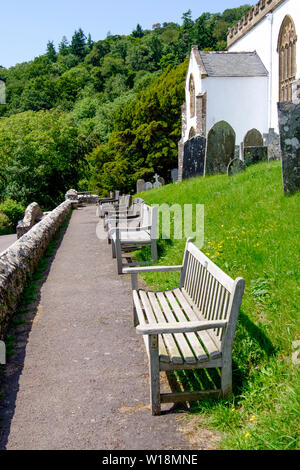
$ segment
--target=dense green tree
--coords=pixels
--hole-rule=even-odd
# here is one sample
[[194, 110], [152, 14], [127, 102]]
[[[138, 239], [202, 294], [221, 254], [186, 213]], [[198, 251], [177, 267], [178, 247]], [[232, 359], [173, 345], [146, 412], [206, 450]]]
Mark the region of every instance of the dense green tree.
[[137, 24], [137, 25], [136, 29], [132, 32], [132, 36], [136, 38], [142, 38], [144, 34], [143, 30], [140, 24]]
[[46, 54], [47, 56], [51, 62], [56, 62], [57, 58], [57, 54], [55, 49], [53, 41], [49, 41], [47, 44], [47, 50]]
[[74, 33], [71, 40], [70, 48], [70, 52], [81, 59], [83, 59], [86, 55], [88, 51], [88, 49], [86, 45], [86, 39], [87, 39], [82, 29], [80, 27], [79, 30]]
[[79, 137], [77, 127], [70, 116], [62, 113], [45, 111], [34, 112], [29, 111], [6, 118], [1, 118], [0, 123], [0, 192], [3, 199], [12, 198], [27, 205], [33, 201], [40, 203], [44, 209], [51, 208], [62, 201], [66, 190], [75, 186], [84, 173], [83, 168], [84, 162], [83, 158], [84, 152], [88, 150], [83, 139]]
[[70, 49], [69, 47], [69, 43], [66, 37], [67, 36], [63, 36], [63, 37], [59, 45], [59, 54], [63, 56], [65, 56], [69, 53]]

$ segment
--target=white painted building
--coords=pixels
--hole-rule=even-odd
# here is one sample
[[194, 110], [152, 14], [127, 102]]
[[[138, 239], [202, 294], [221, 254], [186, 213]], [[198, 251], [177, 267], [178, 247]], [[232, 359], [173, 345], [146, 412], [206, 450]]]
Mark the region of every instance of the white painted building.
[[[236, 142], [240, 143], [248, 131], [253, 128], [257, 128], [261, 133], [268, 132], [267, 116], [264, 111], [267, 106], [268, 88], [268, 73], [259, 57], [256, 53], [241, 52], [241, 53], [199, 51], [197, 46], [192, 46], [186, 82], [186, 115], [185, 130], [182, 137], [184, 142], [194, 135], [201, 135], [206, 136], [207, 132], [219, 121], [227, 121], [232, 127], [236, 134]], [[251, 96], [249, 92], [252, 88], [256, 90], [255, 96]]]
[[300, 62], [300, 46], [297, 47], [297, 34], [300, 34], [300, 0], [260, 0], [240, 22], [230, 30], [228, 37], [228, 50], [231, 52], [252, 51], [256, 51], [264, 64], [269, 73], [268, 106], [268, 128], [274, 128], [278, 133], [278, 126], [277, 103], [280, 101], [291, 101], [291, 83], [300, 77], [300, 66], [296, 67]]
[[292, 100], [292, 86], [300, 77], [300, 53], [300, 45], [297, 45], [297, 33], [300, 34], [300, 0], [261, 0], [228, 32], [228, 52], [207, 52], [199, 51], [196, 45], [192, 47], [186, 82], [186, 99], [182, 114], [182, 137], [179, 143], [179, 175], [182, 167], [185, 142], [195, 135], [207, 137], [214, 124], [220, 121], [226, 121], [236, 133], [236, 145], [240, 145], [249, 130], [256, 129], [265, 137], [265, 141], [269, 148], [269, 155], [277, 157], [281, 154], [279, 148], [277, 102]]

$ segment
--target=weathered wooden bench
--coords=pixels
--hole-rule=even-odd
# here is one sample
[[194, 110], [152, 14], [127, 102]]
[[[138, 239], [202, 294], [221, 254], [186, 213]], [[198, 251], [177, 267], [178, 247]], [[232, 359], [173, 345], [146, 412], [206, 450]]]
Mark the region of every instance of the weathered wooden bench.
[[[118, 274], [123, 274], [123, 267], [122, 252], [127, 252], [134, 251], [142, 247], [147, 246], [151, 246], [151, 254], [153, 262], [157, 262], [157, 227], [158, 207], [156, 206], [151, 207], [144, 203], [141, 207], [141, 215], [137, 221], [132, 220], [132, 224], [128, 224], [124, 227], [119, 225], [110, 229], [107, 236], [110, 238], [112, 246], [112, 256], [117, 259], [117, 264]], [[139, 263], [135, 263], [136, 266]]]
[[[231, 395], [232, 389], [232, 349], [234, 336], [245, 284], [243, 278], [232, 279], [225, 273], [195, 246], [192, 239], [188, 239], [186, 246], [182, 265], [165, 267], [164, 266], [125, 268], [123, 272], [131, 275], [132, 279], [134, 314], [134, 322], [137, 332], [143, 335], [149, 359], [151, 408], [153, 416], [161, 413], [161, 403], [174, 402], [188, 402], [205, 398]], [[206, 391], [181, 392], [177, 393], [160, 393], [160, 371], [169, 371], [201, 368], [220, 368], [221, 374], [221, 387]], [[137, 275], [141, 272], [181, 271], [179, 286], [173, 289], [162, 292], [154, 292], [138, 289], [137, 282]]]
[[[124, 225], [128, 224], [135, 219], [135, 222], [142, 217], [142, 207], [145, 202], [142, 198], [135, 198], [131, 206], [127, 208], [128, 207], [119, 207], [118, 209], [114, 209], [107, 213], [104, 218], [104, 228], [108, 231], [115, 227]], [[109, 241], [111, 239], [108, 237]]]

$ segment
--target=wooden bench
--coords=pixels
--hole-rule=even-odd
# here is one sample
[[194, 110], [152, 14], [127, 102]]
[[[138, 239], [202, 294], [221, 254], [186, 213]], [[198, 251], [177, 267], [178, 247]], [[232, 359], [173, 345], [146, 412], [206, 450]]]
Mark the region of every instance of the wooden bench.
[[[104, 223], [104, 228], [108, 231], [115, 227], [125, 225], [126, 223], [130, 224], [133, 219], [136, 221], [142, 217], [142, 207], [145, 202], [142, 198], [136, 198], [130, 207], [118, 208], [118, 210], [113, 210], [105, 214]], [[108, 237], [109, 242], [111, 237]]]
[[[157, 262], [157, 227], [158, 207], [156, 206], [151, 207], [144, 203], [141, 207], [141, 215], [136, 221], [132, 219], [132, 224], [128, 224], [124, 227], [120, 226], [114, 227], [109, 230], [108, 236], [111, 240], [112, 248], [112, 256], [117, 259], [117, 264], [118, 274], [123, 274], [123, 267], [122, 252], [127, 252], [134, 251], [142, 247], [147, 246], [151, 246], [151, 254], [153, 262]], [[135, 263], [133, 264], [137, 265], [140, 263]]]
[[[240, 278], [233, 280], [216, 265], [195, 246], [192, 239], [188, 239], [186, 246], [182, 265], [165, 267], [161, 266], [134, 268], [125, 268], [122, 272], [131, 274], [132, 279], [134, 314], [134, 322], [137, 332], [143, 335], [149, 359], [151, 408], [153, 415], [160, 414], [161, 403], [174, 402], [187, 402], [203, 398], [225, 396], [230, 395], [232, 390], [232, 348], [234, 336], [245, 284], [244, 279]], [[202, 368], [221, 368], [221, 387], [206, 391], [183, 392], [162, 394], [160, 390], [160, 371], [169, 371]], [[163, 271], [181, 271], [179, 286], [173, 289], [162, 292], [154, 292], [137, 289], [137, 275], [141, 273]]]
[[97, 208], [96, 215], [99, 217], [103, 216], [101, 214], [102, 205], [103, 206], [108, 204], [112, 204], [118, 202], [119, 200], [120, 191], [118, 189], [116, 192], [115, 190], [115, 195], [114, 197], [112, 192], [110, 192], [110, 197], [103, 198], [99, 198], [98, 202], [97, 203]]

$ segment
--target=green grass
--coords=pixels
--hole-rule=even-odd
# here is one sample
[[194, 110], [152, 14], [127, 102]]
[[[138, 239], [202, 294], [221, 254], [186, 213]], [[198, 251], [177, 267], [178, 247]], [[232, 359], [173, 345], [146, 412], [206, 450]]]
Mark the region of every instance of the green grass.
[[[208, 426], [221, 431], [223, 438], [220, 448], [228, 449], [299, 449], [299, 400], [300, 394], [299, 365], [292, 364], [292, 342], [300, 338], [299, 292], [300, 264], [299, 238], [300, 232], [300, 190], [292, 196], [283, 196], [281, 162], [265, 162], [247, 168], [245, 172], [229, 177], [221, 175], [197, 178], [138, 194], [150, 204], [205, 204], [205, 238], [202, 250], [217, 264], [233, 278], [241, 276], [246, 280], [246, 286], [234, 344], [233, 361], [234, 396], [229, 400], [192, 403], [191, 413], [205, 415]], [[159, 265], [181, 264], [185, 240], [171, 240], [159, 240]], [[156, 288], [163, 289], [172, 287], [178, 280], [176, 273], [165, 274], [148, 274], [143, 277], [147, 283]]]

